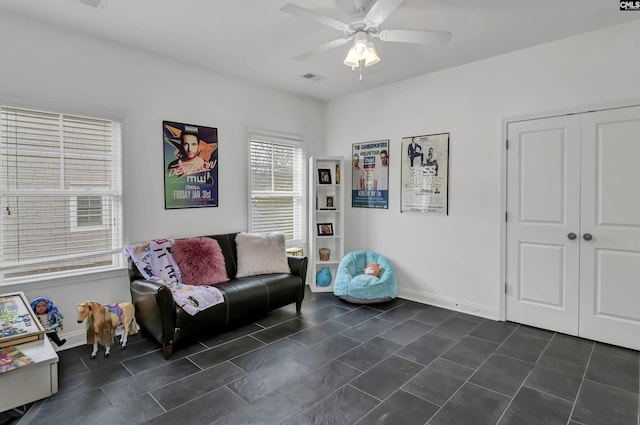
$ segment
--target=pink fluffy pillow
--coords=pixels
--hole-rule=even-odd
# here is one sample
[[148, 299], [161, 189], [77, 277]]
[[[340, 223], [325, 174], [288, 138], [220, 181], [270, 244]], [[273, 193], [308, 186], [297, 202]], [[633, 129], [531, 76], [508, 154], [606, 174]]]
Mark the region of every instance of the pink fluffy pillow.
[[206, 237], [177, 240], [174, 244], [172, 251], [175, 260], [182, 273], [182, 282], [186, 284], [197, 285], [211, 285], [229, 280], [226, 270], [224, 257], [218, 242], [214, 239]]

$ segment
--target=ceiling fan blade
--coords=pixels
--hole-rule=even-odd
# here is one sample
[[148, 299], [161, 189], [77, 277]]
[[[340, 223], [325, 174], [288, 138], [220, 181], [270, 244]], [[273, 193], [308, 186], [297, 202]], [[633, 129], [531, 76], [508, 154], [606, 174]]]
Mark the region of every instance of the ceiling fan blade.
[[351, 40], [351, 38], [345, 38], [343, 39], [337, 39], [321, 45], [313, 49], [309, 50], [294, 57], [295, 60], [304, 60], [316, 54], [324, 52], [345, 44]]
[[377, 27], [382, 24], [385, 19], [405, 0], [377, 0], [372, 6], [366, 15], [364, 19], [365, 24], [371, 27]]
[[440, 31], [429, 31], [407, 30], [396, 30], [390, 29], [381, 31], [377, 36], [380, 40], [385, 41], [422, 44], [446, 45], [450, 40], [452, 35], [450, 32]]
[[332, 27], [336, 29], [345, 31], [349, 29], [348, 24], [327, 16], [302, 7], [296, 5], [294, 4], [288, 3], [282, 6], [280, 10], [297, 16], [309, 19], [324, 25]]

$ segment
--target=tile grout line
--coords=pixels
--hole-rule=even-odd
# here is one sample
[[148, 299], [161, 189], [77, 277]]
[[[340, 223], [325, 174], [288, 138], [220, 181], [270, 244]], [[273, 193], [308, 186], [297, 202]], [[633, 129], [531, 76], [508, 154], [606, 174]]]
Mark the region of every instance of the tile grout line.
[[[377, 400], [381, 402], [368, 411], [363, 415], [357, 421], [353, 423], [353, 425], [357, 425], [359, 423], [368, 415], [397, 393], [403, 388], [404, 384], [398, 388], [385, 398], [381, 400], [375, 396], [363, 390], [356, 387], [353, 388], [357, 389], [365, 394], [370, 396]], [[407, 393], [416, 397], [415, 395], [407, 391], [404, 392], [408, 392]], [[430, 403], [435, 405], [435, 403], [425, 400], [426, 401]], [[423, 400], [425, 399], [420, 398]], [[424, 366], [423, 369], [424, 371]]]
[[[573, 405], [575, 402], [575, 400], [573, 401], [570, 400], [560, 396], [549, 393], [549, 392], [534, 388], [524, 384], [520, 387], [523, 387], [549, 396], [561, 400], [565, 401]], [[528, 375], [527, 378], [529, 377]]]
[[164, 411], [160, 415], [154, 416], [154, 418], [160, 416], [168, 411], [168, 410], [164, 408], [164, 407], [151, 393], [151, 391], [147, 392], [147, 393], [151, 399]]
[[[401, 344], [395, 343], [402, 346], [394, 351], [374, 365], [365, 371], [361, 371], [361, 374], [349, 381], [345, 386], [348, 385], [357, 390], [375, 399], [380, 401], [379, 403], [359, 418], [354, 424], [356, 424], [373, 411], [380, 406], [394, 394], [398, 392], [408, 381], [399, 387], [388, 396], [382, 400], [375, 396], [351, 384], [354, 381], [369, 371], [394, 355], [400, 358], [417, 364], [422, 366], [422, 369], [414, 375], [411, 379], [424, 370], [427, 367], [418, 362], [405, 358], [397, 353], [408, 344]], [[344, 362], [336, 358], [334, 360], [342, 363], [359, 371], [361, 370]], [[379, 334], [375, 337], [379, 337]], [[363, 342], [360, 346], [364, 344]]]
[[[456, 390], [440, 407], [432, 416], [427, 423], [427, 424], [442, 411], [443, 407], [451, 400], [452, 400], [465, 384], [469, 383], [475, 385], [486, 388], [469, 381], [488, 360], [491, 356], [491, 353], [475, 370]], [[519, 324], [512, 330], [496, 348], [492, 354], [495, 354], [499, 348], [503, 345], [505, 341], [513, 335], [520, 326]], [[451, 348], [457, 344], [454, 344], [450, 347], [433, 361], [440, 357], [451, 349]], [[488, 389], [493, 392], [495, 391]], [[453, 363], [460, 364], [455, 362]]]
[[[499, 423], [509, 409], [513, 403], [517, 395], [524, 386], [525, 383], [531, 374], [533, 370], [540, 360], [544, 353], [550, 345], [552, 340], [555, 332], [548, 341], [544, 348], [540, 353], [536, 360], [533, 364], [533, 366], [526, 376], [523, 380], [519, 387], [514, 394], [506, 407], [498, 419], [496, 423], [497, 424]], [[568, 419], [569, 421], [571, 416], [570, 414]], [[521, 325], [518, 325], [517, 330]]]
[[585, 377], [583, 380], [586, 381], [611, 389], [625, 393], [629, 393], [630, 394], [635, 395], [637, 394], [633, 392], [626, 389], [622, 388], [612, 385], [594, 380], [595, 379], [590, 379]]
[[589, 355], [589, 358], [585, 366], [585, 368], [580, 384], [576, 393], [576, 399], [573, 404], [570, 413], [567, 423], [569, 424], [572, 419], [578, 399], [580, 395], [581, 390], [585, 380], [586, 375], [588, 371], [592, 356], [596, 346], [595, 342], [591, 347], [591, 351]]

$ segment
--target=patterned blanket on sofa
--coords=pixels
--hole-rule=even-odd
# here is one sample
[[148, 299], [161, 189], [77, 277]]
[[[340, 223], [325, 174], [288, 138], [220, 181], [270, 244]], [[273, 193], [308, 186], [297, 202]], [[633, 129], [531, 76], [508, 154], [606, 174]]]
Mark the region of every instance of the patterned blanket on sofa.
[[181, 272], [171, 253], [171, 249], [174, 243], [174, 239], [164, 239], [162, 240], [154, 240], [125, 247], [125, 256], [127, 261], [131, 259], [145, 279], [165, 285], [171, 290], [175, 302], [186, 312], [191, 315], [214, 305], [224, 302], [224, 297], [218, 289], [212, 286], [195, 286], [181, 283]]

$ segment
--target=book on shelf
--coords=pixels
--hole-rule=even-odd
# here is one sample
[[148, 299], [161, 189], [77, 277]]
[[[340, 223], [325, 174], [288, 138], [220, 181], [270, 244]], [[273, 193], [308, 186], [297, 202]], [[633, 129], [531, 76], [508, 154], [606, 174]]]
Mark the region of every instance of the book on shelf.
[[4, 373], [27, 365], [33, 363], [32, 359], [19, 350], [13, 346], [9, 346], [4, 348], [0, 349], [0, 373]]

